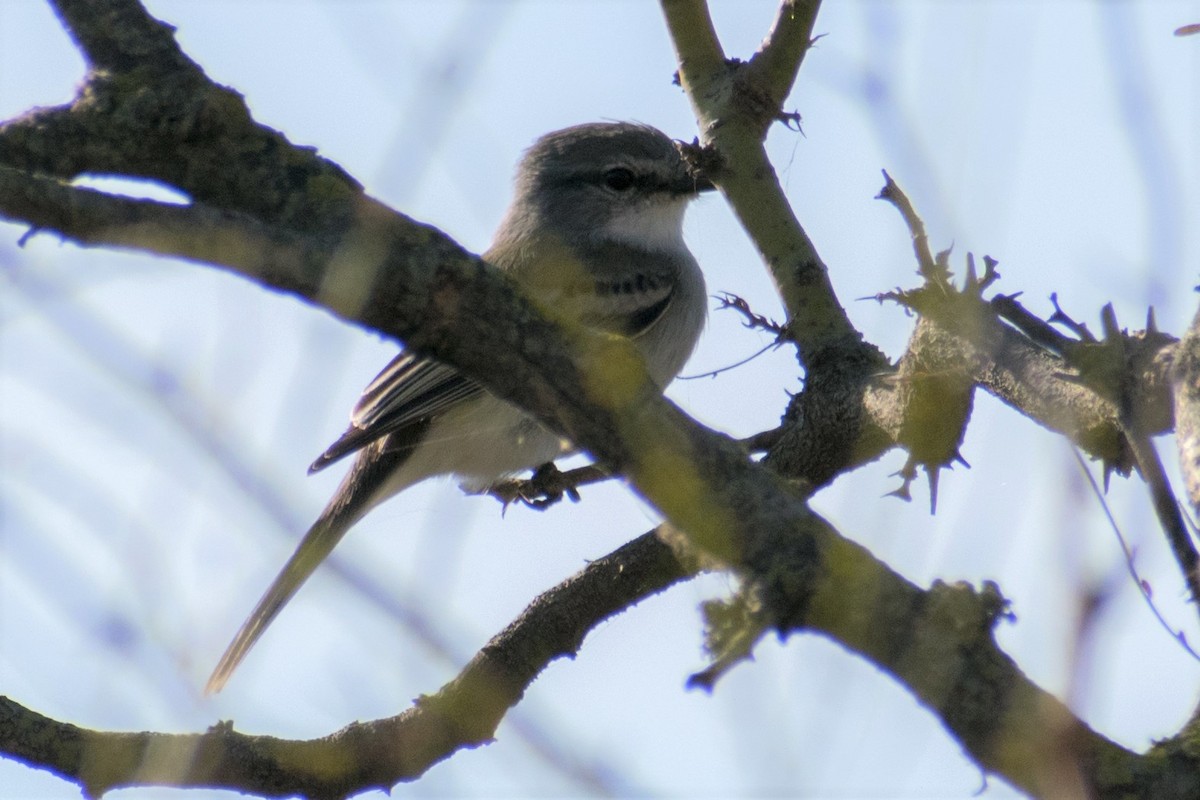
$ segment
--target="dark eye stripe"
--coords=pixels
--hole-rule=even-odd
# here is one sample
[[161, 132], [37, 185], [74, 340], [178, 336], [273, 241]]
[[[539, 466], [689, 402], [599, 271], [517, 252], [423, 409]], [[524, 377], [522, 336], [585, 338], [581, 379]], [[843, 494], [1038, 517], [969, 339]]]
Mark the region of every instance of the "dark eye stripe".
[[[640, 172], [618, 164], [599, 171], [574, 172], [560, 175], [552, 180], [559, 185], [577, 185], [588, 184], [603, 187], [611, 191], [625, 192], [634, 187], [645, 193], [671, 191], [673, 185], [658, 174]], [[609, 181], [618, 171], [629, 176], [630, 186], [623, 188], [612, 186]]]
[[[631, 188], [637, 188], [644, 192], [663, 191], [669, 190], [670, 185], [659, 176], [651, 173], [642, 173], [622, 167], [608, 169], [601, 173], [590, 176], [591, 180], [602, 185], [621, 191], [625, 191]], [[627, 174], [630, 180], [629, 186], [624, 188], [613, 187], [610, 182], [613, 173], [618, 171]]]

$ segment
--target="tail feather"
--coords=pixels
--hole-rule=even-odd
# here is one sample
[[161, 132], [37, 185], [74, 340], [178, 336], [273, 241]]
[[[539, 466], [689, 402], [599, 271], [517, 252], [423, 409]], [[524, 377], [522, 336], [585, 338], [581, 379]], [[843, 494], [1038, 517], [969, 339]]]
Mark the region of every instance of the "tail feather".
[[427, 423], [423, 422], [392, 434], [388, 439], [375, 442], [359, 453], [346, 477], [321, 515], [307, 532], [297, 548], [244, 623], [216, 666], [206, 685], [205, 694], [220, 692], [234, 671], [279, 613], [357, 521], [377, 504], [404, 487], [427, 476], [418, 474], [408, 480], [399, 481], [397, 475], [419, 442]]
[[218, 693], [225, 685], [233, 672], [283, 608], [347, 532], [353, 521], [340, 519], [341, 515], [334, 515], [333, 519], [323, 516], [314, 524], [244, 623], [216, 666], [205, 687], [205, 694]]

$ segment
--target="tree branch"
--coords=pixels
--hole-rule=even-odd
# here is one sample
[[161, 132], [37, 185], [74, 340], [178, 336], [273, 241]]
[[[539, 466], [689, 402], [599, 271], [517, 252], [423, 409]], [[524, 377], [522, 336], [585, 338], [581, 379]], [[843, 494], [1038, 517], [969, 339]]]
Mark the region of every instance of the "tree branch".
[[[138, 87], [139, 41], [97, 24], [75, 35], [93, 63], [129, 72], [124, 82], [95, 71], [74, 104], [0, 127], [0, 214], [88, 243], [126, 246], [213, 263], [301, 297], [450, 364], [527, 410], [619, 471], [698, 548], [734, 567], [777, 630], [820, 630], [884, 666], [936, 711], [977, 760], [1035, 794], [1050, 794], [1057, 764], [1085, 772], [1101, 797], [1127, 790], [1141, 769], [1162, 786], [1195, 786], [1196, 764], [1186, 759], [1162, 769], [1097, 735], [1029, 681], [995, 646], [990, 629], [1004, 612], [997, 592], [938, 587], [924, 593], [829, 527], [778, 474], [748, 460], [743, 447], [698, 425], [659, 395], [629, 343], [544, 317], [504, 278], [441, 234], [376, 203], [337, 168], [254, 122], [238, 96], [199, 77], [186, 60], [154, 62], [153, 80]], [[64, 754], [38, 762], [78, 775], [89, 791], [122, 784], [114, 773], [177, 781], [179, 767], [145, 758], [158, 749], [190, 757], [184, 768], [191, 783], [330, 797], [411, 777], [460, 747], [480, 743], [548, 660], [573, 650], [594, 622], [683, 576], [678, 560], [643, 537], [631, 555], [563, 585], [545, 608], [537, 604], [471, 662], [459, 678], [399, 717], [306, 743], [240, 737], [224, 725], [200, 737], [162, 739], [134, 733], [86, 741], [104, 757], [80, 759], [86, 735], [61, 727]], [[776, 467], [801, 435], [818, 434], [803, 451], [819, 483], [896, 441], [864, 411], [863, 397], [892, 373], [879, 351], [862, 343], [831, 290], [826, 269], [788, 205], [761, 144], [765, 134], [810, 38], [811, 24], [781, 18], [758, 58], [764, 78], [725, 61], [702, 2], [662, 0], [680, 59], [680, 76], [721, 166], [717, 180], [764, 255], [792, 317], [789, 328], [807, 369], [805, 392], [789, 411], [789, 427], [765, 462]], [[110, 198], [53, 180], [92, 170], [155, 177], [185, 190], [196, 202], [186, 207]], [[89, 27], [105, 14], [144, 14], [132, 0], [60, 1], [67, 24]], [[54, 155], [61, 134], [83, 143], [65, 162]], [[151, 52], [164, 53], [170, 30], [161, 25]], [[21, 719], [10, 706], [0, 718], [0, 733]], [[590, 592], [605, 581], [631, 581], [625, 589]], [[17, 738], [11, 746], [30, 758], [30, 740]], [[585, 598], [575, 609], [566, 594]]]
[[819, 2], [784, 2], [773, 30], [751, 64], [723, 60], [704, 0], [662, 0], [662, 6], [678, 59], [680, 82], [689, 98], [701, 130], [701, 143], [713, 153], [714, 179], [764, 259], [787, 310], [789, 336], [798, 346], [802, 363], [809, 365], [823, 357], [850, 357], [882, 364], [880, 355], [863, 344], [833, 292], [824, 263], [789, 205], [763, 146], [769, 124], [782, 117], [783, 91], [791, 85], [808, 45]]
[[[980, 330], [997, 331], [1003, 326], [979, 304], [979, 312], [956, 319], [957, 335], [986, 343], [976, 355], [943, 348], [946, 358], [936, 358], [918, 333], [901, 363], [901, 374], [893, 376], [880, 356], [860, 343], [830, 288], [825, 268], [787, 203], [761, 145], [768, 124], [780, 115], [779, 101], [762, 86], [762, 77], [732, 61], [719, 70], [711, 63], [721, 47], [695, 32], [712, 30], [704, 3], [664, 0], [662, 4], [680, 64], [680, 80], [692, 104], [714, 167], [717, 182], [770, 268], [791, 318], [788, 325], [807, 371], [805, 389], [790, 406], [783, 433], [763, 463], [818, 486], [845, 469], [869, 459], [902, 441], [918, 459], [934, 460], [934, 456], [911, 451], [914, 445], [929, 442], [918, 423], [916, 436], [905, 436], [921, 403], [945, 393], [939, 385], [928, 391], [915, 385], [928, 377], [938, 382], [939, 367], [949, 363], [958, 382], [950, 394], [965, 396], [965, 411], [950, 416], [958, 421], [949, 438], [942, 436], [938, 459], [954, 454], [969, 414], [970, 365], [993, 378], [989, 386], [1003, 396], [1031, 404], [1045, 401], [1050, 395], [1020, 382], [1004, 384], [1003, 379], [1031, 377], [1029, 358], [1015, 369], [992, 358], [994, 346]], [[1107, 770], [1117, 761], [1131, 762], [1137, 758], [1105, 746], [1075, 748], [1082, 725], [1063, 707], [1019, 679], [1020, 690], [1009, 697], [1007, 677], [988, 685], [979, 718], [989, 732], [981, 737], [959, 717], [959, 710], [940, 709], [940, 715], [982, 766], [996, 769], [1033, 794], [1052, 795], [1061, 778], [1051, 774], [1064, 765], [1102, 797], [1119, 791]], [[819, 585], [827, 568], [844, 562], [824, 548], [846, 547], [844, 540], [823, 541], [817, 525], [804, 528], [809, 549], [793, 541], [790, 560], [788, 543], [779, 542], [778, 574], [792, 575], [797, 584]], [[1089, 431], [1093, 421], [1114, 441], [1122, 441], [1115, 408], [1090, 392], [1071, 393], [1074, 402], [1102, 411], [1074, 419], [1069, 412], [1045, 410], [1062, 428]], [[921, 269], [933, 293], [948, 286], [949, 271], [927, 251], [926, 237], [914, 230], [914, 247], [925, 254]], [[1036, 717], [1038, 722], [1013, 740], [1017, 749], [1004, 752], [1003, 737], [983, 717], [998, 713], [1001, 727]], [[871, 569], [857, 561], [851, 576], [841, 582], [843, 592], [856, 580], [864, 580], [886, 597], [897, 583], [879, 576], [868, 579]], [[797, 592], [794, 600], [808, 612], [797, 617], [797, 626], [814, 625], [815, 589]], [[812, 37], [807, 33], [803, 43], [795, 41], [777, 64], [797, 63]], [[886, 642], [887, 620], [862, 625], [872, 643]], [[788, 37], [772, 34], [759, 57], [772, 64], [770, 52]], [[897, 675], [924, 699], [922, 675]], [[974, 664], [982, 672], [997, 676], [995, 659], [989, 656]], [[1018, 710], [1009, 718], [1001, 709], [1010, 698]], [[886, 653], [867, 653], [876, 663], [889, 663]], [[756, 579], [770, 587], [770, 576], [751, 570]], [[784, 2], [779, 18], [786, 18], [793, 4]], [[853, 648], [843, 629], [835, 637]], [[1018, 341], [1002, 335], [999, 341], [1013, 347]], [[803, 26], [796, 24], [789, 35], [797, 37]], [[922, 598], [935, 602], [937, 589]], [[1021, 347], [1019, 352], [1030, 357], [1033, 348]], [[839, 606], [842, 610], [859, 607], [853, 602]], [[785, 607], [767, 600], [768, 609]], [[785, 628], [790, 620], [775, 618]]]
[[154, 66], [170, 72], [189, 71], [201, 76], [202, 70], [180, 50], [173, 36], [174, 28], [152, 17], [138, 4], [120, 0], [49, 0], [63, 25], [92, 70], [107, 70], [115, 72], [128, 72], [141, 67]]
[[763, 87], [777, 106], [781, 106], [791, 91], [804, 57], [815, 41], [813, 31], [820, 4], [820, 0], [781, 0], [775, 21], [768, 34], [748, 64], [748, 69], [753, 82]]
[[519, 618], [490, 640], [453, 680], [397, 717], [352, 725], [316, 740], [296, 741], [237, 733], [231, 723], [220, 723], [203, 734], [120, 733], [91, 731], [42, 716], [0, 696], [0, 751], [79, 784], [89, 796], [97, 797], [114, 788], [149, 786], [227, 788], [269, 797], [343, 798], [373, 788], [388, 790], [396, 783], [415, 780], [433, 765], [459, 750], [488, 743], [507, 710], [521, 699], [527, 687], [552, 660], [577, 653], [587, 633], [604, 620], [694, 574], [651, 532], [632, 541], [535, 599]]

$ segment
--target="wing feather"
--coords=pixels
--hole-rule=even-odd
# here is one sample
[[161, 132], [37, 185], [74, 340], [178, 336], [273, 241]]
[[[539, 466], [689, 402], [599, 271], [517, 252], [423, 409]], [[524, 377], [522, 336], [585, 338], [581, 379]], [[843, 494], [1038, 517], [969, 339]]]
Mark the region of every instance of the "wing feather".
[[484, 390], [476, 383], [450, 367], [432, 360], [401, 352], [367, 385], [351, 413], [351, 424], [345, 433], [319, 456], [308, 469], [311, 474], [385, 436], [411, 425], [428, 419], [461, 403], [483, 394]]
[[[636, 338], [648, 332], [666, 314], [677, 294], [680, 267], [674, 263], [664, 267], [662, 255], [604, 244], [576, 254], [561, 253], [562, 258], [544, 266], [549, 271], [534, 281], [546, 293], [559, 295], [559, 306], [587, 326]], [[317, 471], [391, 433], [434, 416], [484, 393], [483, 387], [454, 369], [436, 361], [401, 352], [367, 385], [351, 413], [351, 423], [347, 431], [311, 464], [309, 472]], [[591, 270], [583, 270], [582, 261], [590, 262]], [[590, 273], [590, 280], [579, 278]]]

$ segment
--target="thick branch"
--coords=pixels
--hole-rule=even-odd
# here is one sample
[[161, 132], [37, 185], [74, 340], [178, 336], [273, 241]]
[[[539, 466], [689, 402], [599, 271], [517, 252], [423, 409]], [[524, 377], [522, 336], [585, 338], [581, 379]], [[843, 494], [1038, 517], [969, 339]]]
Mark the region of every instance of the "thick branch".
[[[634, 540], [538, 598], [517, 620], [490, 641], [452, 682], [395, 718], [353, 725], [320, 740], [290, 741], [238, 733], [224, 723], [201, 735], [126, 734], [88, 731], [41, 717], [8, 700], [0, 701], [0, 749], [79, 783], [93, 796], [117, 787], [155, 785], [233, 788], [266, 796], [336, 798], [413, 779], [455, 751], [488, 742], [503, 715], [551, 660], [577, 652], [587, 632], [604, 619], [693, 573], [653, 532]], [[1094, 777], [1098, 797], [1115, 797], [1133, 787], [1164, 785], [1197, 768], [1194, 757], [1150, 778], [1157, 783], [1138, 783], [1140, 759], [1078, 723], [1058, 701], [1032, 684], [997, 647], [990, 631], [1004, 615], [1003, 601], [992, 586], [980, 594], [965, 586], [937, 586], [925, 593], [815, 518], [769, 544], [756, 561], [775, 564], [763, 591], [792, 594], [798, 613], [783, 629], [817, 631], [831, 636], [895, 675], [969, 747], [981, 764], [1034, 794], [1046, 797], [1055, 770], [1064, 766]]]
[[252, 275], [281, 274], [288, 270], [278, 265], [314, 261], [304, 253], [311, 241], [278, 228], [266, 226], [247, 216], [214, 209], [200, 204], [176, 205], [113, 195], [0, 165], [0, 216], [29, 224], [34, 232], [47, 229], [81, 245], [131, 249], [227, 267]]

